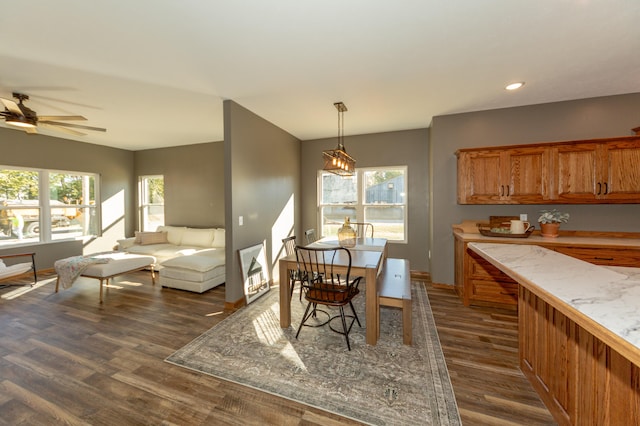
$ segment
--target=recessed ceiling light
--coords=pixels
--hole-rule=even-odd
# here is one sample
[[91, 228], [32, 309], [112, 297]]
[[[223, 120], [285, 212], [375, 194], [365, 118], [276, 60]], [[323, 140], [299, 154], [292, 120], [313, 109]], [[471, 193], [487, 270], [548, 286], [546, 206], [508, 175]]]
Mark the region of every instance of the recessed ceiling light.
[[513, 83], [506, 86], [505, 89], [508, 90], [516, 90], [522, 87], [525, 83], [523, 82], [516, 82], [518, 83]]

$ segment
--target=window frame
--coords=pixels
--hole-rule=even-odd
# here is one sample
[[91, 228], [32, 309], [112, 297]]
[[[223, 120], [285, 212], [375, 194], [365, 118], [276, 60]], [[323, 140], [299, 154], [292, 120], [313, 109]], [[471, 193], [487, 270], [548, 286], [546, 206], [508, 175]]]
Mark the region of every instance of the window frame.
[[[13, 203], [1, 208], [3, 210], [38, 210], [38, 224], [37, 241], [32, 235], [22, 239], [9, 239], [6, 243], [2, 240], [0, 247], [8, 247], [55, 242], [66, 240], [85, 240], [102, 236], [101, 216], [100, 177], [99, 173], [91, 173], [75, 171], [35, 168], [6, 165], [0, 165], [0, 171], [20, 171], [36, 173], [38, 192], [36, 201], [22, 198], [16, 198], [19, 200], [36, 202], [32, 204]], [[86, 177], [93, 178], [94, 205], [88, 204], [73, 204], [60, 207], [52, 204], [51, 194], [52, 186], [49, 179], [52, 174]], [[72, 208], [77, 209], [89, 209], [95, 216], [95, 232], [90, 232], [86, 234], [55, 238], [52, 225], [52, 210], [57, 208], [64, 209]], [[88, 231], [92, 231], [89, 226]]]
[[[138, 227], [141, 232], [151, 232], [156, 231], [158, 225], [153, 229], [148, 229], [148, 225], [151, 225], [145, 220], [149, 216], [148, 212], [151, 207], [155, 207], [162, 206], [163, 214], [163, 218], [162, 225], [166, 224], [165, 223], [164, 217], [165, 213], [165, 205], [164, 198], [165, 200], [164, 187], [164, 174], [155, 174], [151, 175], [142, 175], [138, 176]], [[162, 178], [163, 186], [162, 203], [147, 203], [147, 196], [149, 187], [148, 182], [152, 179], [157, 179]]]
[[[323, 207], [337, 206], [354, 207], [356, 215], [356, 222], [365, 222], [365, 208], [370, 206], [375, 208], [377, 204], [371, 203], [365, 203], [366, 186], [366, 182], [364, 178], [365, 173], [388, 170], [403, 170], [404, 180], [403, 203], [385, 204], [380, 206], [391, 206], [395, 205], [402, 206], [403, 212], [404, 235], [402, 240], [388, 240], [389, 243], [400, 244], [407, 244], [409, 236], [408, 210], [409, 204], [408, 177], [408, 165], [401, 165], [397, 166], [364, 167], [355, 169], [356, 187], [356, 203], [331, 203], [323, 204], [323, 175], [332, 173], [323, 170], [319, 170], [317, 176], [317, 215], [316, 213], [317, 228], [322, 236], [324, 231], [323, 222]], [[374, 223], [374, 236], [376, 236], [375, 229]], [[342, 179], [351, 179], [348, 177]]]

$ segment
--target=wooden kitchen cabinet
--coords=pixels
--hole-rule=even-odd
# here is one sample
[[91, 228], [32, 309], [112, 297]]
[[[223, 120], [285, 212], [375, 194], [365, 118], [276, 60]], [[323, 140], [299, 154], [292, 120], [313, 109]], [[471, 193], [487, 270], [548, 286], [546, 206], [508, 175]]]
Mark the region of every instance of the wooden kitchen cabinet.
[[579, 259], [593, 264], [605, 266], [615, 266], [640, 267], [640, 249], [626, 248], [589, 247], [560, 246], [555, 247], [546, 247], [556, 251]]
[[459, 204], [537, 204], [640, 203], [640, 136], [591, 140], [468, 149], [457, 150], [457, 200]]
[[[518, 283], [467, 247], [469, 242], [490, 242], [516, 244], [532, 244], [541, 246], [590, 263], [605, 266], [619, 266], [640, 267], [640, 234], [634, 235], [626, 234], [624, 238], [618, 238], [618, 234], [611, 232], [611, 238], [605, 233], [600, 233], [601, 238], [593, 237], [589, 232], [584, 232], [584, 236], [580, 236], [580, 231], [575, 231], [578, 237], [564, 237], [557, 239], [552, 239], [541, 237], [536, 233], [528, 238], [524, 239], [485, 237], [479, 234], [463, 233], [456, 231], [454, 225], [454, 240], [455, 290], [465, 306], [487, 306], [506, 309], [517, 309], [518, 297]], [[611, 244], [611, 240], [616, 240], [616, 244]], [[598, 240], [602, 241], [601, 245]]]
[[467, 251], [468, 283], [465, 288], [465, 296], [469, 301], [470, 304], [497, 306], [516, 306], [518, 297], [518, 284], [494, 266], [472, 251]]
[[553, 174], [552, 199], [557, 202], [568, 203], [640, 203], [640, 138], [619, 138], [604, 141], [564, 144], [551, 147], [551, 154], [554, 165]]
[[537, 146], [529, 146], [506, 149], [462, 150], [458, 151], [458, 204], [524, 204], [541, 203], [549, 199], [549, 151], [547, 147]]
[[511, 309], [517, 309], [518, 284], [494, 266], [467, 248], [467, 242], [456, 237], [454, 242], [455, 246], [455, 290], [465, 306], [473, 305], [478, 306], [487, 306]]

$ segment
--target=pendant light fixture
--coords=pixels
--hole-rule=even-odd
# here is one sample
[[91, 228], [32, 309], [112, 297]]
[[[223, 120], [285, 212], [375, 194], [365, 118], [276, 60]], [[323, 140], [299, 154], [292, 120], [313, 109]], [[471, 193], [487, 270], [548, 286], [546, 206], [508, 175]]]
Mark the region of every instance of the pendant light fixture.
[[336, 149], [323, 151], [324, 165], [323, 170], [342, 176], [353, 176], [355, 172], [355, 160], [349, 155], [347, 153], [344, 146], [344, 112], [348, 110], [343, 102], [336, 102], [334, 105], [338, 112], [338, 145]]

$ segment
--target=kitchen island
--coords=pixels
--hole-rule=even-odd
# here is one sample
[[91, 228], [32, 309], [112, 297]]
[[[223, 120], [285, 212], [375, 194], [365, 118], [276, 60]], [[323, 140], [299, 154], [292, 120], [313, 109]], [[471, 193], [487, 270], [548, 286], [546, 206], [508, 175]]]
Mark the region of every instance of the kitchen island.
[[596, 265], [640, 267], [640, 233], [615, 233], [584, 231], [569, 231], [558, 238], [542, 237], [537, 230], [527, 238], [517, 238], [485, 236], [480, 234], [475, 221], [466, 221], [458, 225], [453, 225], [455, 269], [455, 289], [465, 305], [488, 306], [517, 310], [518, 284], [505, 274], [468, 248], [468, 244], [475, 242], [486, 243], [500, 243], [518, 245], [537, 245]]
[[640, 268], [595, 265], [536, 245], [528, 245], [470, 242], [469, 248], [518, 283], [518, 307], [520, 367], [556, 419], [561, 424], [602, 424], [621, 425], [640, 424]]

